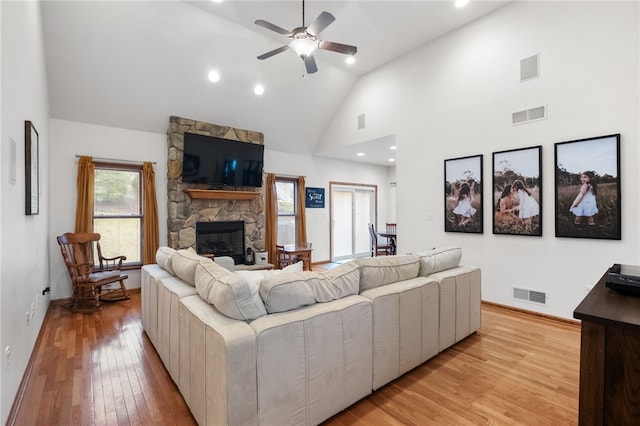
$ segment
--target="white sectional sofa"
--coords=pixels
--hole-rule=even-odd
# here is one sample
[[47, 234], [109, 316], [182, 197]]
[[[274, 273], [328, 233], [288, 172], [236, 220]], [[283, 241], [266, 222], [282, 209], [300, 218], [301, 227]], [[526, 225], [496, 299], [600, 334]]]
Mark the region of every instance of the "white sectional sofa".
[[161, 247], [157, 254], [157, 264], [144, 266], [142, 270], [142, 307], [144, 328], [198, 423], [202, 425], [312, 425], [320, 423], [474, 332], [480, 327], [480, 268], [460, 265], [461, 249], [448, 247], [408, 255], [366, 258], [346, 263], [326, 272], [276, 271], [232, 272], [190, 251]]

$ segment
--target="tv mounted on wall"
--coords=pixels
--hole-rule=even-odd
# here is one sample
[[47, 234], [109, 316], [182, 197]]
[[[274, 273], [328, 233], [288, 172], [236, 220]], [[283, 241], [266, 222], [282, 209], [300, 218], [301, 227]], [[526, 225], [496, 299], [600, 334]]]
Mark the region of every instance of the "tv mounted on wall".
[[262, 187], [263, 160], [264, 156], [264, 146], [262, 145], [190, 133], [184, 133], [183, 171], [182, 182], [207, 184], [215, 186], [250, 187]]

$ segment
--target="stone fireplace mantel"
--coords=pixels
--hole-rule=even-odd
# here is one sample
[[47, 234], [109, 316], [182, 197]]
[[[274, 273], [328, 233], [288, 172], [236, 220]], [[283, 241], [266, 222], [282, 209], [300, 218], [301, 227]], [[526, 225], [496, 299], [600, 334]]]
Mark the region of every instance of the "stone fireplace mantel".
[[265, 234], [264, 195], [264, 187], [240, 187], [229, 190], [225, 188], [214, 188], [209, 185], [182, 182], [184, 136], [186, 132], [229, 139], [258, 144], [263, 144], [264, 135], [258, 132], [228, 127], [205, 122], [172, 116], [167, 133], [168, 149], [167, 179], [168, 201], [168, 246], [177, 249], [192, 247], [196, 250], [196, 222], [244, 221], [245, 247], [250, 247], [255, 251], [263, 251]]
[[185, 189], [184, 191], [193, 199], [208, 199], [231, 200], [251, 200], [262, 194], [260, 192], [246, 191], [237, 191], [215, 190], [191, 189]]

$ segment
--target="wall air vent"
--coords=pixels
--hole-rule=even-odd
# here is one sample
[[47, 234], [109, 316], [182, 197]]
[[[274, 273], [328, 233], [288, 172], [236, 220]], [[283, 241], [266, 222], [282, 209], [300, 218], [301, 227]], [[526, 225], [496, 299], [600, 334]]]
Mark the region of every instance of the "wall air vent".
[[521, 111], [513, 112], [512, 115], [512, 125], [517, 125], [531, 122], [546, 119], [547, 117], [546, 110], [546, 106], [540, 106]]
[[365, 113], [358, 115], [357, 120], [357, 125], [358, 130], [364, 129], [365, 127]]
[[546, 304], [546, 293], [538, 291], [527, 289], [515, 287], [513, 289], [513, 298], [515, 299], [542, 304]]
[[520, 60], [520, 81], [522, 82], [539, 76], [539, 55], [537, 54]]

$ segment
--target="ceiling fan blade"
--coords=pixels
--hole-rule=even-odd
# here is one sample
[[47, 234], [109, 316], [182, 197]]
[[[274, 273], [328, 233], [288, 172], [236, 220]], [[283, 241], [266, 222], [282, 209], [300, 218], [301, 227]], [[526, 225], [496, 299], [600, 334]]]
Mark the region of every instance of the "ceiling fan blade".
[[334, 21], [335, 21], [335, 17], [330, 13], [323, 11], [307, 29], [307, 31], [310, 35], [315, 36], [319, 35], [324, 29]]
[[271, 23], [267, 21], [263, 20], [257, 20], [256, 19], [255, 24], [263, 27], [270, 30], [286, 36], [290, 36], [291, 32]]
[[289, 45], [286, 45], [268, 52], [261, 55], [256, 58], [262, 60], [263, 60], [289, 49]]
[[357, 52], [357, 48], [358, 47], [339, 43], [321, 40], [318, 43], [318, 48], [345, 54], [350, 55], [355, 55]]
[[317, 72], [318, 70], [314, 57], [310, 54], [304, 57], [304, 59], [305, 67], [308, 74], [311, 74]]

